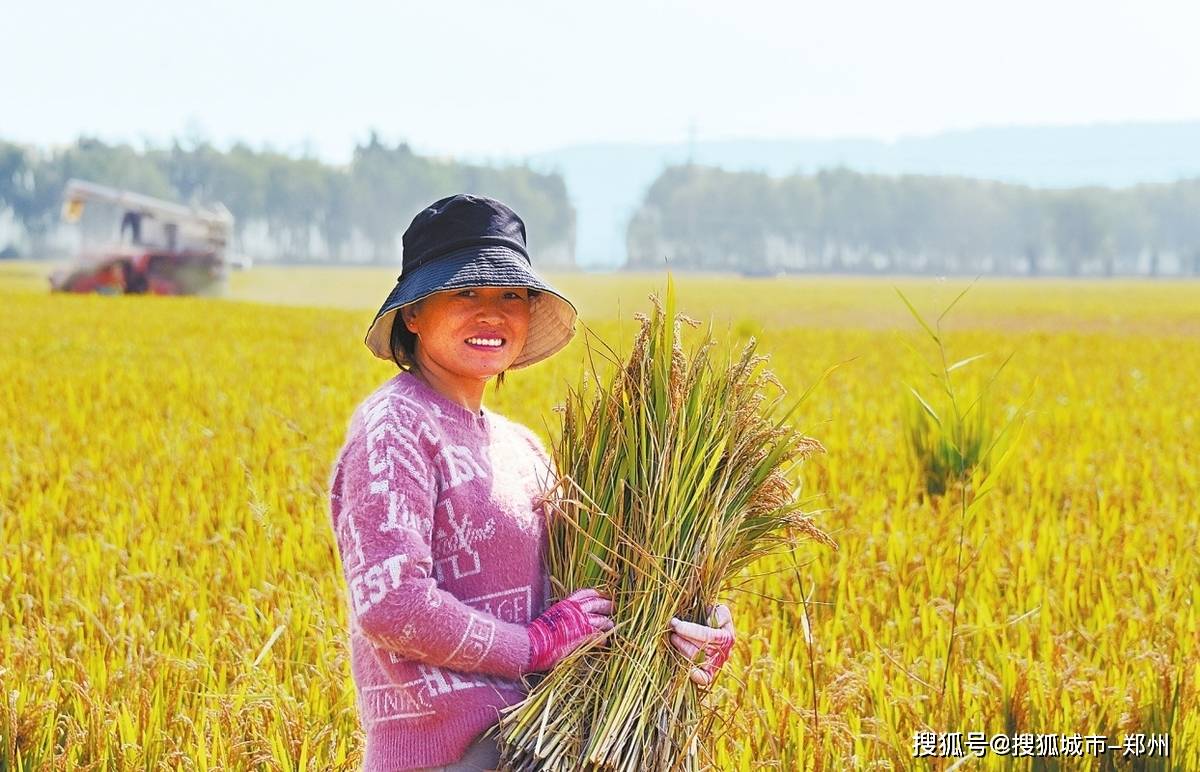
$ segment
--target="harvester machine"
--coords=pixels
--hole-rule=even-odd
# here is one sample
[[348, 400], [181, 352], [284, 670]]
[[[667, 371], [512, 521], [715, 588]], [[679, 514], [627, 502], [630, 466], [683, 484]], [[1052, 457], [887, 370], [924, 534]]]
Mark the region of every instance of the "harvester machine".
[[120, 217], [119, 225], [113, 221], [111, 230], [117, 237], [98, 249], [82, 248], [72, 265], [49, 276], [52, 290], [66, 292], [96, 292], [108, 294], [147, 293], [170, 295], [199, 294], [220, 294], [225, 286], [230, 266], [225, 253], [235, 223], [232, 214], [220, 203], [204, 207], [184, 205], [72, 178], [64, 189], [62, 217], [67, 223], [80, 223], [87, 203], [97, 203]]

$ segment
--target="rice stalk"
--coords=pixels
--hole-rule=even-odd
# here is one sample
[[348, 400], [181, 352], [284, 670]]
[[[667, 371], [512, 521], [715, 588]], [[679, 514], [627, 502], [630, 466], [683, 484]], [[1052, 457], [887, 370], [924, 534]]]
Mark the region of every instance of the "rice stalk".
[[[709, 356], [715, 344], [710, 323], [706, 342], [685, 354], [681, 326], [700, 324], [676, 312], [674, 285], [669, 277], [664, 300], [652, 295], [653, 314], [636, 316], [641, 325], [627, 361], [617, 363], [609, 380], [594, 378], [594, 392], [570, 388], [553, 454], [561, 476], [547, 498], [551, 513], [547, 562], [557, 594], [594, 586], [614, 598], [616, 627], [599, 642], [579, 649], [532, 686], [525, 701], [505, 712], [496, 730], [504, 764], [511, 769], [574, 770], [699, 770], [707, 767], [703, 741], [715, 716], [703, 703], [707, 692], [689, 682], [690, 664], [669, 642], [671, 616], [711, 625], [705, 612], [740, 569], [771, 551], [793, 549], [802, 538], [837, 546], [800, 508], [787, 472], [824, 446], [771, 416], [784, 394], [752, 338], [737, 358], [720, 366]], [[767, 402], [768, 387], [780, 393]]]

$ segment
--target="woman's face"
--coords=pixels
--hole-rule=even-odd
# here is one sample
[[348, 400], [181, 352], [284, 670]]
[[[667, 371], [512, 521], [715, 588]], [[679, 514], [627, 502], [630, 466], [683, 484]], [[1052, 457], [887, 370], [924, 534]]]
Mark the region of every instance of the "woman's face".
[[437, 293], [404, 310], [404, 320], [409, 329], [419, 336], [417, 347], [418, 364], [427, 367], [431, 365], [448, 375], [473, 379], [487, 379], [507, 369], [523, 349], [528, 331], [530, 312], [528, 289], [521, 287], [473, 287]]

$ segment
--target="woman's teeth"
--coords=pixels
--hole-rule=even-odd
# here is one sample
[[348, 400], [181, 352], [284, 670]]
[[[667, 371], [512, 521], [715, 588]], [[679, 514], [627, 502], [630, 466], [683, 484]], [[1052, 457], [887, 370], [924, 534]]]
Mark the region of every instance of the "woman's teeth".
[[494, 347], [500, 347], [504, 340], [500, 338], [479, 338], [473, 337], [467, 339], [466, 342], [475, 345]]

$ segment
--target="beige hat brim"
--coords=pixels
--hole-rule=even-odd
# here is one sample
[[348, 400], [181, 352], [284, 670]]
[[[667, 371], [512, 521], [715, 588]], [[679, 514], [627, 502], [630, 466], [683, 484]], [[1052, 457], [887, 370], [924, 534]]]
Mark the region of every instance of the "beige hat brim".
[[[491, 286], [519, 286], [540, 292], [530, 300], [530, 319], [526, 343], [509, 369], [518, 369], [546, 359], [566, 346], [575, 334], [576, 309], [570, 302], [535, 273], [523, 256], [503, 247], [476, 247], [420, 267], [410, 276], [402, 276], [371, 324], [364, 342], [376, 357], [391, 361], [390, 339], [396, 313], [402, 308], [437, 293], [470, 287]], [[401, 364], [410, 365], [401, 351]]]

